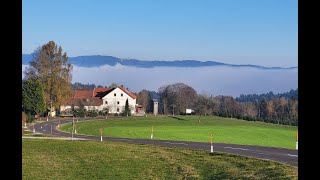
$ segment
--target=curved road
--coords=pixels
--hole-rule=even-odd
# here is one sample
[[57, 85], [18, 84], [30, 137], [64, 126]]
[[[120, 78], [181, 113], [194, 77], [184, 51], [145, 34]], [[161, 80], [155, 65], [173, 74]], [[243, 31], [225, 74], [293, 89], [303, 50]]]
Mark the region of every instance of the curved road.
[[[229, 144], [219, 143], [213, 143], [213, 150], [216, 151], [224, 152], [252, 157], [280, 162], [288, 164], [295, 166], [298, 166], [298, 151], [294, 150], [279, 148], [258, 146], [244, 145]], [[104, 136], [103, 140], [111, 141], [132, 143], [139, 144], [148, 144], [165, 146], [174, 147], [179, 147], [192, 149], [205, 150], [210, 151], [210, 143], [181, 141], [163, 140], [138, 139], [124, 138], [120, 138], [108, 137]], [[44, 122], [35, 124], [34, 125], [35, 132], [47, 134], [51, 134], [71, 138], [72, 134], [59, 131], [56, 128], [59, 123], [59, 120], [52, 120]], [[100, 141], [100, 137], [87, 135], [73, 134], [74, 138], [80, 138], [90, 140], [95, 140]], [[70, 119], [66, 119], [60, 120], [60, 124], [63, 124], [72, 122], [72, 118]], [[84, 121], [100, 119], [102, 118], [79, 118], [79, 121]], [[33, 125], [26, 127], [31, 131], [33, 131]]]

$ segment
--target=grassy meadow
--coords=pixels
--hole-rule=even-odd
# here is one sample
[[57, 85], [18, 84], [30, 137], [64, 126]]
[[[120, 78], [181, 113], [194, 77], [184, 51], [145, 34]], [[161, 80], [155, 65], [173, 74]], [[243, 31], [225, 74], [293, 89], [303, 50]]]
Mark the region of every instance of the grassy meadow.
[[291, 166], [275, 162], [256, 159], [247, 157], [215, 152], [211, 154], [205, 151], [199, 150], [192, 150], [180, 148], [173, 148], [157, 146], [129, 144], [117, 142], [77, 141], [46, 140], [36, 139], [22, 139], [22, 179], [124, 179], [297, 179], [298, 172], [296, 167]]
[[[202, 142], [209, 142], [211, 132], [213, 135], [213, 142], [251, 145], [255, 145], [275, 147], [291, 149], [295, 149], [296, 131], [298, 127], [250, 121], [218, 117], [201, 117], [200, 121], [198, 116], [177, 116], [173, 117], [169, 116], [161, 116], [151, 117], [147, 117], [99, 120], [76, 123], [77, 134], [83, 134], [99, 136], [100, 135], [99, 128], [103, 128], [103, 136], [121, 137], [130, 138], [139, 138], [146, 139], [150, 138], [151, 131], [153, 126], [154, 139], [167, 140], [176, 140]], [[60, 127], [60, 130], [68, 132], [72, 131], [72, 124], [65, 124]]]

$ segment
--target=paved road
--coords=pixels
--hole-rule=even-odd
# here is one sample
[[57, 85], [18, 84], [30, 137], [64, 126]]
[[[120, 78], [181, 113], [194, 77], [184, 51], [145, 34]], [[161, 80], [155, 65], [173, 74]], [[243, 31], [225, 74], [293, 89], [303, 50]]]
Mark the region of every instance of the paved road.
[[[298, 150], [293, 150], [278, 148], [257, 146], [243, 145], [228, 144], [220, 143], [214, 143], [213, 145], [214, 151], [226, 152], [229, 153], [247, 156], [268, 160], [271, 160], [289, 164], [294, 166], [298, 166]], [[210, 151], [210, 143], [181, 141], [163, 140], [137, 139], [123, 138], [105, 137], [104, 135], [103, 140], [111, 141], [132, 143], [139, 144], [146, 144], [159, 145], [173, 147], [180, 147], [184, 148], [205, 150]], [[72, 133], [67, 133], [56, 130], [56, 128], [60, 121], [60, 124], [68, 123], [72, 122], [72, 117], [71, 119], [57, 120], [53, 120], [35, 124], [27, 127], [29, 130], [33, 131], [33, 127], [37, 133], [51, 134], [66, 137], [72, 137]], [[73, 134], [73, 138], [79, 138], [91, 140], [95, 140], [100, 141], [100, 137], [87, 135]], [[78, 122], [79, 121], [86, 121], [95, 119], [97, 118], [79, 118]]]

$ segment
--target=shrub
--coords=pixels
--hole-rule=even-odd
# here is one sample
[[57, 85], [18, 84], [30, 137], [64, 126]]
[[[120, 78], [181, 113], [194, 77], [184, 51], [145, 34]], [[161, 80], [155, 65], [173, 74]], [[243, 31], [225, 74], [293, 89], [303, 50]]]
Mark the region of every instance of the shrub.
[[87, 116], [91, 117], [95, 117], [98, 116], [98, 112], [95, 110], [91, 110], [87, 111]]
[[73, 115], [76, 117], [83, 117], [87, 115], [87, 113], [86, 109], [76, 109], [73, 111]]
[[30, 114], [32, 113], [27, 113], [26, 117], [28, 118], [26, 119], [28, 123], [32, 122], [34, 119], [34, 115]]

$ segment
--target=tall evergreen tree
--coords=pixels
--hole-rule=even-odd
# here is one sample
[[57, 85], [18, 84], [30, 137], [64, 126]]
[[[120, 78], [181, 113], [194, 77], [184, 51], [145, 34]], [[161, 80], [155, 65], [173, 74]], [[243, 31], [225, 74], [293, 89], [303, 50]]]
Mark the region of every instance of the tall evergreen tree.
[[131, 116], [131, 113], [128, 101], [128, 100], [127, 98], [125, 105], [124, 113], [123, 114], [127, 116]]
[[33, 59], [30, 63], [30, 67], [26, 69], [25, 74], [26, 79], [38, 80], [42, 83], [45, 94], [46, 101], [47, 105], [51, 105], [57, 109], [60, 105], [65, 103], [71, 94], [72, 65], [68, 60], [67, 54], [62, 52], [61, 46], [58, 47], [53, 41], [51, 41], [35, 50]]
[[260, 104], [260, 117], [265, 120], [267, 119], [268, 112], [267, 107], [267, 101], [265, 97], [263, 97]]
[[33, 115], [39, 115], [45, 112], [46, 110], [46, 106], [45, 102], [44, 93], [42, 86], [42, 85], [39, 80], [36, 80], [34, 81], [30, 79], [29, 79], [25, 81], [24, 82], [22, 88], [22, 98], [23, 108], [26, 113]]

